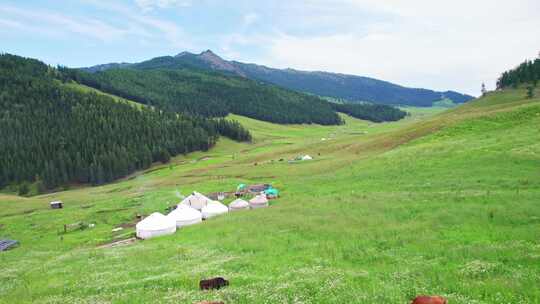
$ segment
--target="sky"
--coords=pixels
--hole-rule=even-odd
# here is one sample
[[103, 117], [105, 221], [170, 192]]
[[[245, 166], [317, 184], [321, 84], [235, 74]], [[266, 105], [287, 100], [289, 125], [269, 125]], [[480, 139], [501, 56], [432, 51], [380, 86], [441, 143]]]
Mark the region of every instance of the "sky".
[[534, 0], [311, 0], [57, 0], [0, 0], [0, 51], [39, 59], [49, 64], [79, 67], [112, 62], [138, 62], [159, 56], [172, 55], [185, 51], [197, 53], [209, 49], [226, 59], [261, 64], [273, 67], [334, 72], [373, 77], [411, 87], [419, 87], [437, 90], [454, 90], [478, 96], [482, 81], [492, 90], [500, 73], [515, 66], [526, 59], [536, 58], [540, 51], [540, 0]]

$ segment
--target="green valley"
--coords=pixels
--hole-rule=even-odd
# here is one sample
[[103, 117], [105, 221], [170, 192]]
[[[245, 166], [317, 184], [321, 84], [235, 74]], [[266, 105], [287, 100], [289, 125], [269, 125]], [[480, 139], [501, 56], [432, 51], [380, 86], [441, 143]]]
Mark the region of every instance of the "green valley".
[[[236, 115], [228, 116], [239, 122], [254, 135], [251, 144], [222, 138], [209, 150], [172, 158], [169, 164], [157, 165], [108, 185], [81, 188], [26, 198], [0, 193], [0, 235], [21, 241], [19, 248], [0, 253], [0, 303], [191, 303], [203, 300], [222, 300], [228, 303], [408, 303], [417, 294], [441, 294], [452, 303], [536, 303], [540, 302], [540, 191], [540, 98], [527, 99], [524, 87], [488, 93], [485, 97], [446, 111], [411, 110], [411, 115], [398, 122], [372, 123], [341, 115], [346, 124], [331, 126], [309, 125], [278, 125]], [[160, 211], [179, 201], [177, 193], [187, 194], [194, 190], [207, 193], [234, 189], [238, 183], [270, 183], [281, 190], [281, 197], [272, 201], [269, 208], [230, 213], [193, 226], [181, 228], [176, 234], [111, 248], [101, 245], [131, 236], [136, 215]], [[230, 279], [231, 285], [219, 291], [201, 292], [198, 288], [199, 279], [219, 275]], [[90, 228], [63, 233], [63, 225], [78, 222], [96, 225]], [[315, 160], [291, 163], [285, 161], [301, 154], [311, 154]], [[48, 202], [62, 199], [66, 208], [57, 210], [49, 209]], [[110, 232], [118, 226], [127, 227], [120, 232]]]
[[540, 1], [422, 1], [320, 0], [298, 1], [89, 0], [19, 1], [0, 1], [0, 304], [357, 304], [540, 304]]

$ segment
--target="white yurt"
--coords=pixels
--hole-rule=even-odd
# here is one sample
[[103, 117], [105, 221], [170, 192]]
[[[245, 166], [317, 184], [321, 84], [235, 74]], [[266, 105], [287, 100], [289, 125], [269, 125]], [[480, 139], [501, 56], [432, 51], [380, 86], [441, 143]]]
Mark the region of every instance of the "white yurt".
[[256, 196], [249, 201], [249, 204], [252, 209], [268, 207], [268, 200], [265, 194], [260, 194]]
[[138, 223], [136, 225], [136, 233], [137, 237], [143, 239], [147, 239], [158, 236], [165, 235], [173, 234], [176, 230], [176, 222], [171, 218], [167, 217], [159, 212], [155, 212]]
[[309, 155], [305, 155], [300, 159], [304, 161], [308, 160], [312, 160], [313, 158]]
[[242, 199], [237, 199], [235, 200], [229, 204], [229, 211], [235, 211], [249, 209], [249, 203], [246, 201]]
[[186, 205], [179, 204], [176, 209], [169, 213], [166, 217], [172, 218], [175, 222], [177, 228], [190, 225], [196, 224], [202, 221], [202, 216], [201, 212], [197, 210]]
[[202, 194], [195, 191], [190, 195], [183, 200], [180, 204], [189, 206], [199, 211], [210, 202], [212, 202], [212, 200]]
[[229, 211], [227, 206], [217, 201], [212, 201], [209, 203], [201, 209], [203, 219], [207, 219], [218, 215], [226, 213]]

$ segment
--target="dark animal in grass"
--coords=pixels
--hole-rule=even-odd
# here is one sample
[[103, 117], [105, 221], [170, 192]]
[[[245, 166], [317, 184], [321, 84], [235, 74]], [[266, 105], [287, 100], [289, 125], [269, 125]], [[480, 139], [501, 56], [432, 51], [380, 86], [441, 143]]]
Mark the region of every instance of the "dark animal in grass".
[[201, 280], [199, 284], [201, 290], [219, 289], [221, 288], [229, 285], [229, 281], [221, 277], [218, 277], [214, 278], [205, 280]]
[[442, 297], [438, 296], [419, 296], [415, 298], [411, 304], [446, 304], [448, 303], [446, 299]]

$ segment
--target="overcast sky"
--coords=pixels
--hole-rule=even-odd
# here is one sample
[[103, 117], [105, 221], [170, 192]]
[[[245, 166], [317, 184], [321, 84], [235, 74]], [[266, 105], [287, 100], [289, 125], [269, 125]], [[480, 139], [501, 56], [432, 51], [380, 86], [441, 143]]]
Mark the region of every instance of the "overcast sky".
[[224, 58], [267, 65], [272, 67], [330, 71], [374, 77], [407, 86], [444, 90], [450, 89], [477, 95], [483, 81], [492, 89], [496, 79], [501, 72], [516, 65], [527, 58], [535, 58], [540, 50], [540, 0], [534, 0], [405, 0], [192, 0], [126, 0], [122, 1], [96, 0], [40, 0], [0, 0], [0, 51], [41, 59], [50, 64], [60, 64], [75, 67], [111, 62], [135, 62], [163, 55], [173, 55], [185, 50], [195, 52], [211, 49]]

